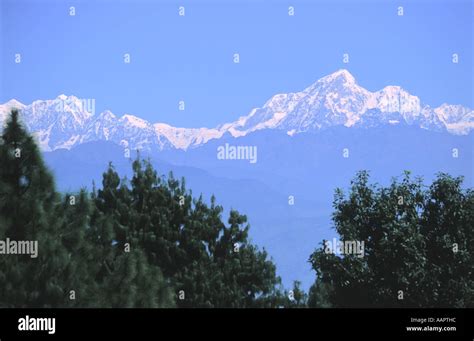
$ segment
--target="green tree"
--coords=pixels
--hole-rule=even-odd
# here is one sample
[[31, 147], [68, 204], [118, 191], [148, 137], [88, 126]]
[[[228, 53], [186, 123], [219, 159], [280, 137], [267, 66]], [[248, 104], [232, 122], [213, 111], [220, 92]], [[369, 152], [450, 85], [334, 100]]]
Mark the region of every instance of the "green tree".
[[58, 214], [63, 217], [60, 231], [60, 237], [67, 251], [68, 261], [64, 274], [64, 278], [65, 284], [69, 291], [68, 296], [69, 298], [67, 306], [74, 307], [92, 307], [96, 306], [95, 302], [99, 299], [98, 287], [93, 275], [98, 271], [97, 267], [96, 248], [94, 244], [90, 242], [88, 235], [91, 231], [90, 226], [90, 215], [92, 211], [92, 205], [85, 190], [81, 190], [78, 194], [65, 194], [59, 207]]
[[[117, 245], [122, 245], [128, 242], [143, 249], [146, 256], [150, 263], [160, 268], [173, 286], [179, 307], [238, 307], [267, 306], [273, 302], [270, 298], [276, 291], [275, 287], [280, 281], [276, 275], [275, 267], [264, 250], [260, 251], [248, 241], [247, 218], [231, 210], [227, 227], [222, 220], [223, 208], [215, 203], [215, 198], [211, 198], [210, 205], [206, 204], [201, 197], [193, 199], [192, 192], [186, 190], [184, 179], [179, 181], [171, 174], [167, 179], [159, 177], [149, 161], [141, 161], [137, 159], [133, 164], [133, 176], [130, 182], [125, 179], [121, 179], [111, 166], [104, 176], [104, 188], [98, 191], [95, 200], [98, 214], [108, 217], [106, 221]], [[95, 228], [102, 228], [103, 224], [98, 223]]]
[[0, 143], [0, 239], [5, 240], [38, 242], [38, 253], [37, 258], [32, 258], [28, 255], [0, 255], [0, 306], [7, 307], [46, 307], [67, 305], [67, 286], [63, 276], [68, 264], [68, 253], [62, 242], [60, 235], [61, 216], [57, 214], [58, 209], [57, 205], [59, 197], [55, 190], [53, 179], [43, 162], [39, 151], [33, 139], [20, 124], [18, 111], [13, 110], [4, 129]]
[[[424, 187], [421, 179], [412, 180], [408, 171], [400, 182], [395, 178], [387, 188], [369, 183], [368, 172], [360, 172], [351, 183], [350, 193], [346, 196], [340, 189], [336, 190], [333, 219], [336, 230], [343, 241], [364, 241], [364, 257], [353, 254], [340, 256], [325, 252], [324, 244], [311, 255], [310, 260], [318, 278], [309, 301], [315, 303], [325, 296], [334, 307], [472, 307], [474, 303], [474, 260], [470, 248], [473, 244], [474, 208], [474, 191], [462, 188], [462, 178], [454, 178], [446, 174], [440, 174], [429, 188]], [[322, 296], [313, 296], [321, 293], [322, 285], [326, 286]]]
[[202, 197], [196, 198], [186, 189], [184, 180], [175, 180], [171, 173], [167, 179], [159, 177], [149, 161], [136, 160], [133, 164], [133, 176], [131, 180], [121, 179], [111, 164], [104, 174], [101, 190], [94, 188], [90, 196], [84, 189], [77, 193], [60, 195], [56, 192], [53, 179], [43, 162], [37, 146], [33, 139], [20, 124], [18, 111], [13, 111], [0, 139], [0, 239], [38, 241], [38, 259], [27, 256], [5, 255], [0, 256], [0, 307], [172, 307], [176, 304], [180, 307], [274, 307], [283, 305], [282, 292], [273, 262], [269, 258], [265, 250], [260, 250], [249, 241], [247, 218], [231, 209], [227, 225], [222, 220], [223, 208], [216, 204], [214, 196], [207, 205]]
[[94, 277], [98, 292], [95, 302], [96, 307], [174, 307], [174, 297], [169, 281], [165, 279], [159, 267], [150, 263], [136, 230], [133, 230], [134, 223], [141, 224], [131, 206], [131, 194], [127, 186], [125, 179], [121, 180], [111, 165], [103, 177], [103, 188], [92, 194], [94, 209], [91, 215], [90, 229], [87, 238], [95, 250], [92, 253], [97, 261], [95, 268]]
[[286, 296], [284, 301], [283, 302], [283, 306], [289, 308], [303, 308], [308, 307], [308, 294], [304, 292], [304, 291], [301, 287], [301, 282], [297, 281], [294, 281], [292, 289], [286, 292]]
[[317, 279], [310, 289], [308, 295], [308, 300], [307, 305], [311, 308], [329, 308], [333, 307], [332, 303], [334, 300], [334, 296], [333, 298], [334, 293], [333, 289], [330, 283], [323, 283], [321, 280]]

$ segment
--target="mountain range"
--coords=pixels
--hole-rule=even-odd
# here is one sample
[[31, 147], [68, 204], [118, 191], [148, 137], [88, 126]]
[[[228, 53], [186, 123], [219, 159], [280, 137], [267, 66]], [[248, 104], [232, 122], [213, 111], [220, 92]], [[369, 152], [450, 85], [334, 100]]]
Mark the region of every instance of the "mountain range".
[[[256, 244], [268, 250], [286, 287], [292, 287], [292, 280], [300, 280], [307, 291], [315, 277], [307, 258], [323, 239], [338, 238], [331, 219], [333, 195], [336, 188], [346, 189], [358, 170], [369, 170], [373, 181], [387, 185], [392, 177], [401, 175], [407, 169], [429, 183], [438, 171], [465, 178], [464, 186], [472, 187], [474, 183], [474, 164], [473, 143], [474, 111], [463, 106], [444, 104], [436, 108], [429, 107], [400, 87], [388, 86], [379, 91], [371, 92], [359, 86], [348, 71], [340, 70], [319, 80], [300, 92], [274, 95], [260, 108], [252, 109], [248, 115], [214, 128], [177, 128], [164, 123], [152, 123], [129, 114], [118, 117], [108, 110], [95, 115], [93, 105], [76, 97], [61, 95], [52, 100], [38, 100], [28, 105], [12, 100], [0, 106], [0, 122], [4, 122], [11, 108], [17, 107], [28, 129], [35, 134], [41, 146], [46, 163], [54, 175], [57, 187], [62, 192], [74, 192], [81, 188], [91, 189], [93, 181], [99, 186], [110, 161], [121, 176], [131, 177], [131, 163], [136, 154], [124, 155], [124, 148], [143, 149], [141, 156], [149, 158], [161, 176], [171, 171], [175, 176], [185, 178], [187, 187], [196, 195], [202, 194], [205, 201], [213, 194], [226, 211], [234, 208], [249, 216], [250, 236]], [[258, 147], [258, 162], [252, 163], [246, 160], [216, 158], [216, 150], [226, 144]], [[289, 204], [290, 196], [295, 200], [293, 205]]]
[[222, 124], [215, 128], [181, 128], [162, 123], [152, 123], [133, 115], [128, 114], [118, 117], [108, 110], [95, 115], [84, 101], [74, 96], [61, 95], [51, 100], [37, 100], [27, 106], [14, 99], [0, 106], [0, 122], [4, 122], [9, 111], [13, 108], [19, 109], [27, 128], [34, 133], [43, 151], [52, 151], [58, 149], [69, 149], [84, 143], [96, 141], [111, 141], [125, 148], [158, 151], [173, 149], [185, 150], [197, 147], [224, 136], [241, 137], [260, 130], [270, 129], [282, 131], [291, 136], [305, 132], [316, 132], [337, 126], [343, 126], [356, 129], [369, 128], [385, 125], [410, 125], [433, 131], [443, 131], [456, 135], [467, 135], [474, 127], [474, 110], [458, 105], [443, 104], [435, 109], [422, 103], [419, 98], [410, 94], [399, 86], [388, 86], [376, 92], [371, 92], [358, 85], [355, 79], [347, 70], [342, 69], [320, 79], [300, 92], [273, 95], [262, 107], [252, 109], [248, 115], [240, 117], [234, 122]]

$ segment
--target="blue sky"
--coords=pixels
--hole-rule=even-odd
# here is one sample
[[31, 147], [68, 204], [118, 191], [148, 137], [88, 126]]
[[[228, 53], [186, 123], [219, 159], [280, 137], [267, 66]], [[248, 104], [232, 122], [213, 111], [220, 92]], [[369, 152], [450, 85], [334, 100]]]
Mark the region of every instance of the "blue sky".
[[[301, 90], [323, 76], [346, 67], [363, 87], [373, 91], [388, 85], [400, 85], [432, 107], [445, 102], [473, 107], [473, 6], [470, 0], [350, 1], [289, 1], [267, 1], [259, 0], [229, 1], [90, 0], [62, 1], [0, 0], [0, 48], [0, 103], [15, 98], [26, 104], [36, 99], [52, 99], [63, 93], [96, 100], [96, 112], [109, 109], [118, 115], [131, 113], [154, 122], [163, 122], [183, 127], [212, 126], [233, 120], [265, 102], [272, 94]], [[125, 64], [122, 57], [126, 52], [131, 54], [131, 64]], [[342, 64], [343, 53], [350, 53], [350, 64]], [[186, 17], [178, 16], [178, 8], [181, 4], [186, 10]], [[186, 111], [177, 110], [180, 99], [186, 102]], [[233, 53], [240, 53], [240, 64], [233, 64]], [[459, 64], [452, 64], [452, 53], [459, 53]], [[397, 16], [397, 6], [404, 6], [404, 17]], [[76, 16], [69, 16], [69, 6], [76, 6]], [[288, 16], [288, 6], [295, 6], [295, 16]], [[22, 63], [15, 64], [15, 53], [21, 53]]]

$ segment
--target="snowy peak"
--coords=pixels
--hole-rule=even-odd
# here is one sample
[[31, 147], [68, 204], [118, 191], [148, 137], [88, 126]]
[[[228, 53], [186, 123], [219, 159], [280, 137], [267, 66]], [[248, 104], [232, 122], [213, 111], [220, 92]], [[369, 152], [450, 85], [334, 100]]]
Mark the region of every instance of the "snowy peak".
[[450, 105], [445, 103], [439, 107], [434, 110], [435, 112], [442, 121], [448, 123], [454, 123], [458, 121], [468, 120], [472, 119], [474, 112], [471, 110], [460, 105]]
[[354, 77], [348, 70], [344, 69], [341, 69], [337, 71], [320, 79], [318, 82], [324, 83], [339, 84], [344, 86], [348, 86], [355, 85], [356, 81]]
[[0, 126], [3, 126], [9, 113], [12, 109], [16, 109], [21, 110], [25, 107], [25, 105], [15, 99], [11, 99], [11, 100], [2, 105], [0, 105]]
[[333, 93], [337, 93], [341, 94], [366, 92], [366, 90], [361, 87], [357, 84], [355, 79], [351, 73], [344, 69], [342, 69], [335, 72], [320, 79], [306, 88], [300, 93], [304, 96], [308, 96], [313, 97], [318, 96], [322, 96]]
[[443, 104], [439, 107], [434, 109], [436, 116], [446, 127], [449, 132], [455, 134], [461, 135], [465, 135], [469, 133], [474, 127], [474, 110], [469, 109], [460, 105], [453, 105]]
[[407, 91], [398, 86], [388, 86], [373, 94], [375, 97], [376, 108], [383, 112], [394, 112], [419, 114], [421, 110], [421, 106], [419, 98], [415, 96], [410, 95]]
[[241, 136], [254, 131], [264, 129], [283, 129], [292, 130], [292, 134], [331, 126], [339, 124], [353, 125], [357, 120], [354, 113], [364, 110], [371, 94], [357, 84], [354, 77], [344, 68], [320, 79], [300, 92], [276, 95], [266, 102], [262, 108], [254, 108], [247, 117], [242, 117], [231, 125], [231, 133], [235, 136]]
[[155, 131], [157, 135], [163, 136], [171, 142], [175, 148], [182, 149], [186, 149], [200, 145], [205, 143], [212, 139], [216, 139], [222, 137], [225, 130], [212, 129], [206, 128], [179, 128], [171, 126], [167, 124], [161, 123], [154, 124]]
[[289, 135], [328, 128], [337, 125], [343, 125], [347, 127], [373, 127], [384, 124], [403, 124], [416, 125], [422, 128], [439, 131], [447, 131], [453, 134], [467, 134], [472, 128], [473, 123], [472, 110], [461, 106], [450, 106], [446, 105], [436, 109], [431, 109], [428, 105], [423, 105], [418, 97], [412, 95], [399, 86], [390, 85], [376, 92], [371, 92], [358, 85], [355, 79], [349, 71], [342, 69], [320, 79], [300, 92], [276, 95], [266, 102], [263, 107], [253, 109], [250, 114], [229, 125], [233, 136], [242, 136], [261, 129], [277, 129], [286, 130]]
[[233, 122], [222, 124], [215, 128], [184, 128], [174, 127], [164, 123], [152, 123], [131, 114], [126, 114], [120, 117], [107, 110], [95, 115], [95, 103], [63, 94], [52, 100], [37, 100], [27, 106], [13, 99], [0, 106], [0, 122], [4, 123], [7, 116], [13, 107], [19, 109], [25, 125], [36, 137], [43, 150], [54, 150], [60, 148], [71, 148], [79, 144], [92, 141], [103, 140], [111, 141], [129, 149], [161, 150], [170, 148], [183, 149], [194, 148], [227, 134], [237, 137], [243, 136], [259, 130], [268, 129], [282, 130], [291, 136], [300, 133], [317, 131], [340, 125], [353, 128], [375, 128], [379, 126], [403, 124], [412, 125], [425, 129], [463, 135], [469, 134], [474, 127], [474, 110], [458, 105], [444, 104], [435, 109], [423, 104], [418, 97], [412, 95], [399, 86], [389, 85], [380, 90], [372, 92], [358, 85], [353, 75], [347, 70], [341, 69], [318, 80], [301, 91], [276, 94], [266, 101], [262, 107], [252, 109], [249, 114], [242, 116]]
[[105, 110], [105, 111], [99, 114], [97, 118], [98, 121], [111, 122], [115, 121], [118, 118], [109, 110]]
[[21, 109], [25, 107], [25, 105], [15, 99], [11, 99], [11, 100], [4, 104], [4, 106], [11, 108]]
[[126, 114], [121, 117], [119, 121], [123, 124], [132, 127], [140, 129], [145, 129], [150, 127], [151, 126], [149, 122], [133, 115], [127, 114]]

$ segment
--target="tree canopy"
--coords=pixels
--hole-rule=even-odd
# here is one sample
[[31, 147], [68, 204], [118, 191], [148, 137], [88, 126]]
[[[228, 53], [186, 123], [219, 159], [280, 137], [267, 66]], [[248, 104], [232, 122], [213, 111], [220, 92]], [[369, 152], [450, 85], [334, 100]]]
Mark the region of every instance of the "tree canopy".
[[186, 189], [184, 179], [176, 180], [171, 173], [168, 178], [158, 176], [150, 161], [137, 159], [132, 163], [133, 179], [121, 178], [111, 164], [103, 175], [102, 188], [87, 192], [61, 194], [56, 191], [53, 178], [42, 160], [41, 154], [34, 140], [20, 124], [18, 111], [13, 111], [0, 139], [0, 239], [38, 241], [38, 258], [34, 259], [27, 255], [1, 255], [0, 260], [0, 307], [60, 307], [64, 306], [97, 307], [267, 307], [281, 304], [280, 283], [275, 266], [264, 250], [260, 250], [249, 241], [247, 217], [231, 210], [227, 223], [222, 220], [223, 210], [213, 198], [208, 205], [202, 197], [196, 198]]
[[336, 307], [472, 307], [474, 303], [474, 260], [470, 248], [473, 244], [474, 208], [474, 193], [472, 189], [463, 189], [463, 177], [454, 178], [446, 174], [440, 173], [429, 187], [425, 187], [420, 178], [413, 179], [407, 171], [401, 181], [394, 179], [388, 187], [369, 183], [369, 174], [365, 171], [359, 173], [353, 181], [348, 194], [339, 189], [335, 193], [333, 220], [341, 241], [364, 241], [364, 257], [353, 254], [338, 255], [327, 251], [324, 244], [311, 255], [310, 261], [317, 274], [317, 281], [311, 291], [310, 303], [328, 305]]
[[160, 176], [150, 161], [138, 157], [131, 163], [132, 177], [128, 179], [119, 175], [111, 163], [103, 174], [102, 186], [89, 192], [84, 189], [74, 193], [58, 193], [54, 184], [54, 178], [43, 162], [38, 146], [20, 122], [19, 113], [13, 110], [0, 137], [0, 245], [4, 250], [9, 242], [25, 242], [29, 248], [37, 244], [36, 253], [18, 254], [3, 252], [0, 256], [0, 307], [292, 307], [474, 307], [474, 260], [472, 255], [474, 216], [474, 190], [463, 187], [463, 178], [440, 173], [429, 187], [406, 172], [402, 179], [393, 179], [389, 187], [370, 183], [368, 171], [359, 172], [352, 182], [348, 194], [337, 188], [335, 196], [333, 219], [335, 229], [342, 243], [362, 246], [361, 253], [354, 252], [354, 248], [344, 249], [342, 254], [328, 251], [327, 240], [312, 253], [309, 260], [318, 277], [307, 295], [296, 280], [292, 290], [284, 290], [274, 264], [265, 249], [260, 249], [250, 241], [247, 217], [232, 209], [224, 220], [224, 209], [212, 196], [208, 203], [202, 196], [196, 197], [186, 186], [184, 179], [175, 179], [173, 175]]

